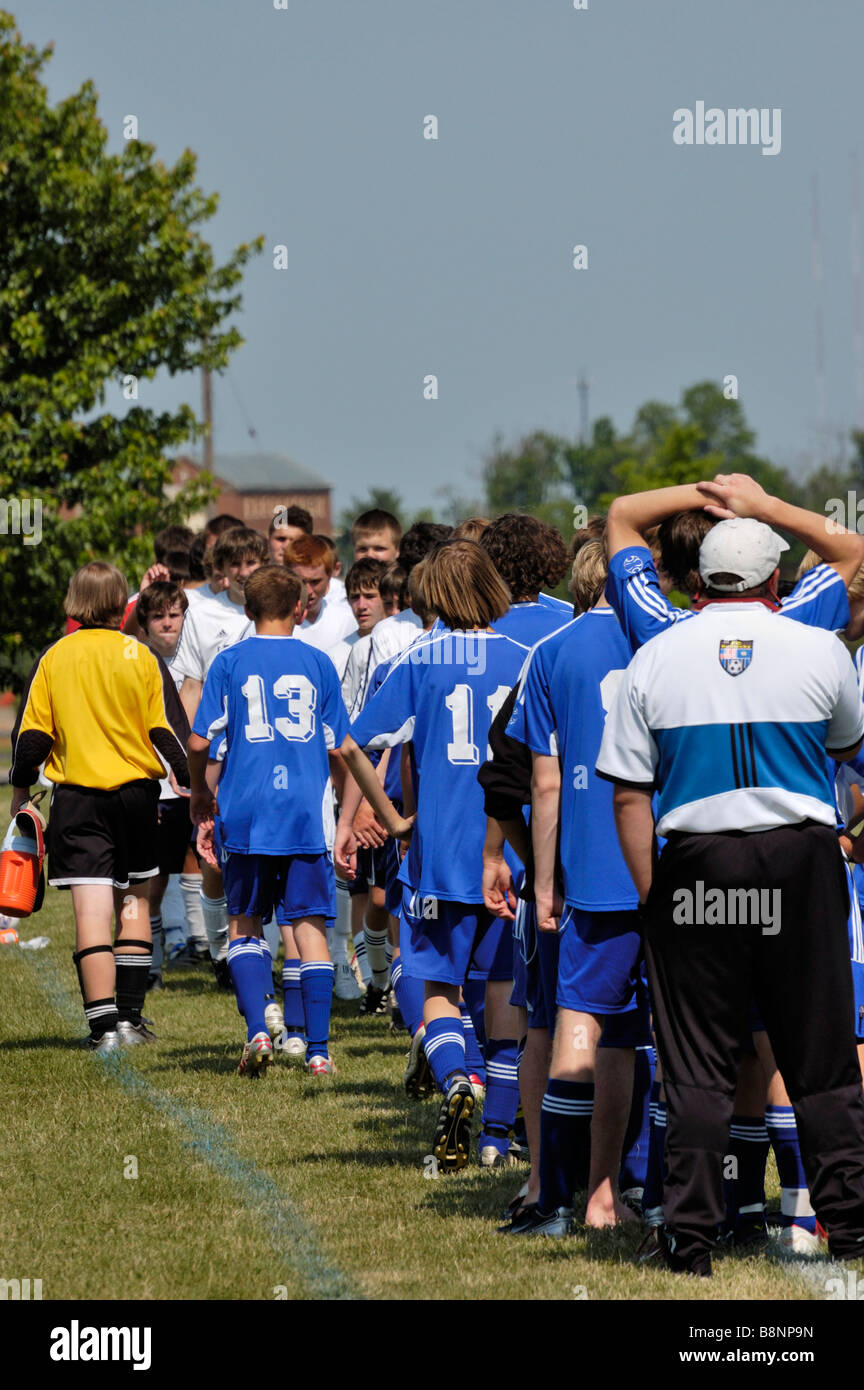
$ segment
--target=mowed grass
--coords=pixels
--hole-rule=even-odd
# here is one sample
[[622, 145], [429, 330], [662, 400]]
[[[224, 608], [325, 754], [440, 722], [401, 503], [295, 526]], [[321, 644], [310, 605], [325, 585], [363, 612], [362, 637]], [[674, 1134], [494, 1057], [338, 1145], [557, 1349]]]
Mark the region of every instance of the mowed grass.
[[781, 1257], [717, 1259], [713, 1281], [682, 1279], [631, 1263], [642, 1226], [606, 1233], [583, 1231], [567, 1241], [515, 1240], [495, 1235], [501, 1209], [523, 1180], [522, 1170], [487, 1173], [473, 1165], [454, 1177], [428, 1178], [436, 1104], [408, 1102], [401, 1088], [406, 1036], [392, 1037], [386, 1020], [359, 1020], [354, 1004], [334, 1003], [333, 1050], [340, 1074], [323, 1082], [278, 1062], [263, 1082], [252, 1083], [234, 1074], [245, 1032], [231, 996], [216, 990], [204, 968], [175, 968], [144, 1010], [153, 1017], [159, 1046], [127, 1050], [119, 1062], [82, 1051], [84, 1023], [72, 960], [73, 932], [70, 896], [50, 889], [42, 912], [23, 925], [22, 936], [49, 935], [51, 946], [34, 954], [0, 946], [0, 1055], [5, 1111], [0, 1151], [4, 1187], [0, 1223], [1, 1278], [42, 1278], [44, 1299], [249, 1299], [351, 1297], [378, 1299], [791, 1299], [820, 1297], [819, 1271], [829, 1278], [834, 1268], [819, 1260], [809, 1273]]

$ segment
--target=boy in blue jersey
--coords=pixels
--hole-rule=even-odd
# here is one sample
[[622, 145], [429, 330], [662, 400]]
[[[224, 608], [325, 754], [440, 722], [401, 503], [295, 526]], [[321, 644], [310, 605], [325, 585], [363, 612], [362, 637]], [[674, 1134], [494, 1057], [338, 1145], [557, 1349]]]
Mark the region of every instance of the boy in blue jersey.
[[[617, 1182], [633, 1087], [634, 1048], [649, 1043], [646, 1009], [639, 997], [641, 940], [637, 914], [638, 896], [617, 844], [611, 792], [593, 772], [606, 717], [631, 654], [614, 612], [602, 598], [607, 573], [604, 542], [594, 539], [580, 549], [574, 569], [574, 586], [587, 610], [567, 626], [536, 645], [525, 670], [507, 734], [526, 744], [532, 751], [532, 838], [534, 853], [534, 894], [539, 932], [560, 932], [554, 1051], [541, 1117], [540, 1192], [536, 1207], [524, 1209], [509, 1228], [512, 1234], [566, 1235], [573, 1223], [572, 1197], [580, 1173], [589, 1168], [586, 1223], [598, 1227], [636, 1218], [617, 1196]], [[564, 884], [563, 904], [554, 887], [556, 861], [559, 851]]]
[[[265, 997], [270, 988], [270, 956], [261, 946], [261, 924], [275, 913], [279, 927], [292, 927], [301, 960], [300, 973], [307, 1032], [306, 1067], [316, 1077], [334, 1074], [328, 1047], [333, 974], [326, 941], [325, 918], [333, 915], [333, 866], [326, 849], [323, 810], [330, 772], [341, 782], [340, 761], [334, 751], [348, 730], [336, 669], [325, 654], [293, 637], [304, 589], [289, 569], [267, 563], [246, 581], [245, 608], [256, 634], [217, 655], [208, 671], [189, 743], [193, 819], [209, 826], [212, 838], [211, 862], [221, 862], [229, 913], [229, 966], [239, 1008], [247, 1023], [247, 1038], [238, 1072], [253, 1077], [263, 1074], [272, 1059], [273, 1047], [265, 1019]], [[222, 757], [215, 800], [207, 781], [208, 756], [214, 743]]]
[[[414, 889], [403, 910], [410, 936], [412, 969], [425, 980], [425, 1052], [443, 1096], [433, 1148], [440, 1172], [460, 1168], [467, 1162], [474, 1093], [466, 1071], [464, 1031], [459, 1010], [459, 992], [473, 963], [493, 954], [503, 925], [483, 907], [482, 852], [485, 829], [482, 792], [475, 774], [485, 756], [491, 720], [511, 690], [526, 653], [525, 647], [492, 631], [490, 625], [509, 609], [509, 595], [486, 553], [474, 541], [452, 540], [439, 545], [428, 557], [423, 577], [424, 600], [446, 626], [400, 656], [342, 744], [346, 762], [379, 820], [391, 834], [411, 841], [399, 878]], [[397, 815], [362, 748], [390, 746], [410, 740], [413, 744], [417, 825]]]
[[[715, 518], [750, 517], [789, 532], [821, 556], [822, 562], [802, 577], [792, 592], [781, 601], [773, 595], [775, 606], [783, 615], [808, 625], [834, 631], [845, 629], [850, 617], [846, 591], [864, 560], [864, 539], [833, 524], [828, 528], [825, 516], [799, 508], [768, 495], [756, 481], [742, 474], [718, 475], [714, 484], [688, 484], [615, 498], [609, 510], [608, 525], [609, 576], [606, 593], [634, 650], [676, 622], [695, 617], [701, 602], [702, 581], [694, 574], [694, 608], [677, 609], [661, 591], [656, 567], [644, 539], [645, 531], [678, 513], [695, 509], [706, 511]], [[717, 486], [723, 499], [706, 489]]]
[[[558, 529], [534, 517], [510, 511], [486, 526], [478, 538], [512, 596], [509, 611], [493, 624], [493, 629], [529, 647], [563, 626], [572, 617], [572, 606], [538, 602], [541, 586], [556, 587], [568, 567], [567, 551]], [[481, 1166], [503, 1166], [511, 1162], [511, 1134], [519, 1104], [518, 1060], [521, 1025], [519, 1009], [510, 1002], [513, 989], [513, 932], [505, 926], [500, 932], [501, 945], [484, 979], [482, 972], [473, 971], [473, 987], [485, 992], [485, 1024], [487, 1076], [495, 1078], [492, 1087], [487, 1087], [482, 1127], [478, 1142]]]

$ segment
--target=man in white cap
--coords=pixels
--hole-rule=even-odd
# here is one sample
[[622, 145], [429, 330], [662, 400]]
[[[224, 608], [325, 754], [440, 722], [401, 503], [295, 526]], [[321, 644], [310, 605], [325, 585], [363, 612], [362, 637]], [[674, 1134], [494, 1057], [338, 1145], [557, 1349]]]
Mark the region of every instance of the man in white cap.
[[[706, 594], [699, 621], [677, 623], [641, 648], [630, 663], [606, 723], [596, 771], [616, 783], [614, 810], [622, 849], [643, 905], [649, 980], [669, 1115], [662, 1251], [671, 1270], [710, 1276], [710, 1251], [723, 1216], [721, 1179], [742, 1041], [748, 1032], [748, 1003], [755, 996], [795, 1110], [812, 1203], [836, 1259], [864, 1255], [864, 1102], [853, 1034], [845, 872], [836, 834], [832, 775], [826, 753], [839, 762], [854, 756], [864, 736], [864, 714], [850, 656], [833, 634], [776, 615], [777, 563], [787, 544], [762, 521], [736, 517], [715, 525], [702, 542], [699, 566]], [[703, 496], [723, 508], [723, 485], [703, 485]], [[653, 794], [657, 793], [656, 832], [667, 840], [656, 863]]]

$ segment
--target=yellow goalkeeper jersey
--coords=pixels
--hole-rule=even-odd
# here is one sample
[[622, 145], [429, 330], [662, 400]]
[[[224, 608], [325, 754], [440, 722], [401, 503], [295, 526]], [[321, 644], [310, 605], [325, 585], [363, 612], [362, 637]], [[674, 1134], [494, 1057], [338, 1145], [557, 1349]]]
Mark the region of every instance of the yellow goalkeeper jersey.
[[58, 640], [41, 656], [28, 691], [18, 731], [19, 742], [29, 732], [48, 735], [53, 741], [43, 769], [48, 780], [110, 791], [139, 778], [162, 778], [166, 772], [152, 742], [152, 730], [180, 747], [167, 719], [161, 670], [152, 652], [136, 639], [111, 628], [82, 628]]

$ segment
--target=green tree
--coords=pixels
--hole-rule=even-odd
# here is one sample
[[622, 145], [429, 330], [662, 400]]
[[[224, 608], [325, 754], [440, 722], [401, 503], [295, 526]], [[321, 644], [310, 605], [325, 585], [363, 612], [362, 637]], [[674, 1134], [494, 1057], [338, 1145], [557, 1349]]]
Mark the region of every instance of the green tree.
[[92, 557], [109, 559], [135, 579], [150, 560], [152, 530], [185, 517], [210, 494], [207, 480], [170, 498], [171, 465], [166, 452], [204, 432], [188, 404], [163, 413], [134, 402], [123, 415], [105, 410], [107, 384], [123, 385], [128, 399], [162, 367], [171, 374], [224, 367], [242, 339], [225, 321], [238, 305], [241, 268], [263, 241], [239, 246], [221, 267], [198, 229], [216, 212], [217, 199], [195, 186], [196, 160], [188, 149], [171, 168], [156, 159], [153, 146], [129, 139], [120, 155], [110, 155], [91, 82], [52, 107], [40, 76], [53, 50], [23, 43], [12, 16], [0, 10], [0, 375], [0, 488], [7, 523], [22, 499], [37, 499], [41, 508], [41, 541], [32, 545], [0, 528], [0, 604], [5, 617], [0, 645], [0, 686], [19, 686], [37, 651], [62, 627], [62, 601], [71, 572]]

